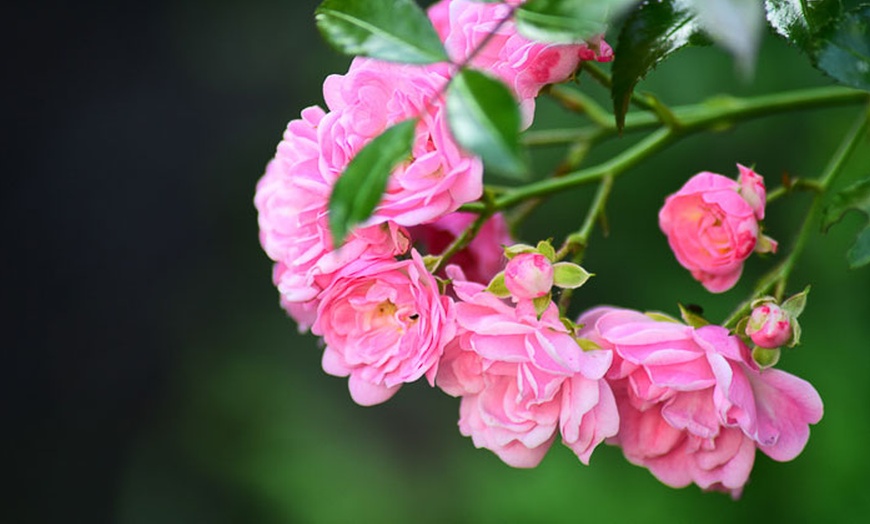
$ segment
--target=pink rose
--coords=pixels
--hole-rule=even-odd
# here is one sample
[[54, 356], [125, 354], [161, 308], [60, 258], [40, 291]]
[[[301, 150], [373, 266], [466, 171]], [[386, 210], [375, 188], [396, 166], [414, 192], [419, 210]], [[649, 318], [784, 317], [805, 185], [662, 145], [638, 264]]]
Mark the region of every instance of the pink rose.
[[390, 177], [382, 200], [366, 224], [374, 224], [391, 221], [404, 226], [412, 226], [433, 221], [467, 203], [481, 197], [483, 186], [481, 160], [463, 152], [454, 141], [445, 119], [444, 102], [440, 94], [448, 79], [449, 67], [446, 63], [422, 66], [384, 62], [366, 58], [356, 58], [346, 75], [332, 75], [324, 82], [324, 96], [331, 111], [318, 128], [318, 139], [321, 152], [320, 168], [326, 178], [333, 183], [360, 149], [390, 126], [410, 118], [419, 118], [410, 160], [397, 167]]
[[[468, 279], [480, 283], [487, 283], [499, 272], [504, 269], [505, 261], [503, 247], [514, 243], [509, 233], [506, 222], [502, 214], [498, 213], [489, 218], [482, 226], [470, 244], [450, 258], [449, 262], [459, 266]], [[475, 213], [453, 212], [442, 217], [435, 222], [409, 228], [410, 233], [415, 243], [423, 247], [428, 254], [441, 254], [477, 217]]]
[[[680, 264], [691, 272], [692, 276], [708, 290], [715, 293], [723, 292], [733, 287], [741, 275], [744, 262], [758, 245], [759, 229], [758, 221], [764, 214], [764, 199], [763, 179], [750, 171], [751, 177], [741, 168], [741, 180], [748, 184], [743, 187], [735, 181], [714, 173], [704, 172], [695, 175], [677, 192], [667, 197], [659, 215], [659, 225], [667, 237], [670, 246]], [[765, 249], [775, 251], [777, 245], [771, 240], [764, 243]]]
[[513, 1], [506, 3], [488, 3], [459, 0], [449, 1], [449, 24], [441, 21], [443, 5], [447, 0], [434, 9], [441, 28], [449, 27], [444, 43], [448, 53], [455, 62], [463, 62], [480, 46], [490, 33], [494, 34], [482, 51], [475, 55], [471, 63], [477, 68], [488, 71], [506, 83], [515, 93], [520, 100], [526, 126], [531, 123], [534, 111], [534, 99], [545, 85], [565, 81], [573, 74], [582, 60], [608, 61], [612, 59], [612, 50], [600, 37], [592, 38], [588, 44], [577, 44], [565, 45], [536, 42], [521, 36], [517, 31], [515, 22], [510, 20], [500, 25], [501, 21], [510, 15], [511, 5], [519, 5], [522, 1]]
[[742, 341], [724, 328], [712, 325], [695, 329], [677, 322], [656, 320], [639, 312], [603, 306], [584, 313], [577, 321], [585, 325], [579, 334], [614, 352], [614, 362], [607, 376], [616, 397], [620, 416], [619, 434], [608, 442], [620, 445], [628, 461], [648, 468], [659, 480], [672, 487], [683, 487], [693, 482], [702, 488], [726, 491], [738, 497], [753, 467], [756, 447], [776, 460], [791, 460], [801, 452], [809, 436], [809, 425], [818, 422], [822, 415], [822, 404], [817, 392], [809, 383], [776, 369], [759, 370]]
[[316, 138], [326, 115], [318, 106], [303, 110], [301, 119], [289, 123], [273, 160], [267, 165], [266, 172], [258, 183], [254, 200], [257, 209], [261, 243], [265, 252], [276, 262], [273, 279], [281, 294], [281, 304], [304, 330], [313, 323], [317, 296], [328, 283], [328, 277], [350, 261], [360, 258], [389, 258], [406, 252], [409, 247], [408, 232], [394, 223], [386, 223], [354, 230], [340, 251], [334, 250], [328, 228], [328, 201], [333, 182], [325, 179], [320, 168], [320, 148]]
[[780, 347], [786, 344], [792, 339], [793, 331], [790, 316], [780, 307], [773, 303], [767, 303], [754, 308], [746, 328], [746, 334], [759, 347], [771, 349]]
[[471, 436], [475, 446], [490, 449], [508, 464], [517, 467], [534, 467], [540, 462], [560, 430], [564, 441], [585, 464], [596, 445], [615, 433], [618, 425], [615, 402], [608, 386], [602, 379], [610, 364], [611, 357], [608, 351], [583, 351], [559, 319], [557, 308], [552, 304], [539, 319], [530, 301], [521, 302], [515, 307], [485, 291], [483, 285], [465, 281], [459, 269], [452, 265], [448, 270], [460, 301], [456, 305], [458, 332], [455, 340], [448, 346], [439, 368], [437, 383], [448, 395], [461, 396], [459, 428], [463, 435]]
[[553, 264], [544, 255], [537, 253], [522, 253], [511, 259], [507, 264], [505, 271], [505, 285], [515, 299], [520, 300], [530, 300], [545, 296], [550, 292], [554, 282], [554, 271]]
[[312, 333], [323, 336], [326, 346], [322, 361], [324, 371], [335, 376], [349, 376], [349, 390], [354, 401], [365, 406], [381, 403], [393, 396], [402, 384], [415, 381], [424, 374], [432, 385], [444, 347], [452, 338], [455, 330], [453, 302], [441, 295], [434, 277], [427, 272], [420, 256], [412, 250], [412, 258], [400, 261], [388, 260], [357, 260], [343, 267], [321, 295], [316, 320], [311, 329]]

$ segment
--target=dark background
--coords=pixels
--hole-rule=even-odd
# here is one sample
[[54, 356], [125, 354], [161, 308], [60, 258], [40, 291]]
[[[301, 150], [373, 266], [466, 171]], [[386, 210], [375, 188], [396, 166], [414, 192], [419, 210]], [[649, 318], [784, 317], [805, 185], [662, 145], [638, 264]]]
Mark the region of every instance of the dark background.
[[[866, 438], [870, 433], [870, 322], [870, 270], [848, 272], [843, 255], [862, 219], [851, 215], [828, 236], [814, 235], [790, 287], [814, 284], [803, 323], [805, 344], [785, 354], [780, 367], [814, 382], [826, 403], [826, 414], [801, 458], [781, 465], [759, 453], [752, 479], [739, 503], [721, 495], [665, 488], [645, 471], [627, 464], [616, 449], [601, 446], [587, 469], [559, 444], [535, 471], [513, 470], [460, 435], [455, 427], [459, 402], [421, 384], [410, 385], [386, 405], [365, 409], [352, 404], [343, 381], [322, 373], [316, 339], [300, 335], [278, 306], [268, 261], [258, 246], [253, 190], [287, 123], [304, 107], [322, 102], [320, 87], [326, 74], [345, 72], [349, 61], [326, 48], [313, 25], [314, 1], [188, 1], [146, 4], [21, 3], [7, 9], [3, 111], [2, 249], [4, 352], [2, 465], [7, 478], [0, 522], [206, 522], [609, 521], [862, 520], [870, 510]], [[675, 312], [676, 301], [701, 303], [713, 319], [723, 318], [772, 260], [751, 259], [741, 285], [720, 297], [707, 294], [674, 261], [654, 220], [663, 198], [697, 170], [736, 174], [735, 162], [755, 165], [773, 188], [782, 174], [817, 177], [858, 111], [855, 106], [773, 117], [684, 141], [618, 180], [609, 209], [611, 236], [595, 236], [585, 266], [597, 275], [577, 296], [575, 310], [602, 303]], [[741, 83], [725, 53], [711, 48], [683, 51], [640, 85], [672, 104], [691, 103], [719, 93], [746, 95], [829, 83], [795, 50], [771, 37], [764, 41], [755, 78]], [[579, 225], [592, 190], [585, 188], [554, 199], [523, 228], [524, 241], [561, 236]], [[786, 250], [810, 199], [801, 194], [771, 205], [768, 231]], [[868, 174], [870, 148], [865, 140], [846, 168], [842, 185]], [[581, 120], [542, 100], [538, 123], [575, 126]], [[637, 139], [631, 135], [604, 145], [589, 161], [603, 160]], [[559, 152], [545, 150], [535, 157], [542, 174]], [[606, 92], [581, 77], [581, 87], [606, 104]]]

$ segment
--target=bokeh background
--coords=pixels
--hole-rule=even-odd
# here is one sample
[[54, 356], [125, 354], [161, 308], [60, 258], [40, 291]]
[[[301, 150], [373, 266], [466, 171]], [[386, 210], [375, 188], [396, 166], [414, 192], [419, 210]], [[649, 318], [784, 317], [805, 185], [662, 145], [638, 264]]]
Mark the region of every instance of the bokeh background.
[[[234, 523], [341, 522], [607, 522], [865, 521], [870, 512], [870, 379], [870, 269], [848, 271], [844, 254], [864, 218], [853, 213], [827, 235], [814, 234], [791, 283], [793, 292], [812, 283], [802, 346], [784, 355], [780, 366], [813, 382], [826, 402], [826, 413], [802, 455], [791, 463], [777, 464], [760, 453], [741, 501], [692, 487], [674, 491], [622, 459], [618, 449], [600, 446], [587, 468], [558, 443], [536, 470], [513, 470], [457, 433], [458, 401], [420, 383], [406, 387], [386, 405], [362, 409], [350, 400], [345, 381], [323, 374], [316, 338], [300, 334], [280, 309], [270, 278], [270, 263], [259, 247], [252, 192], [288, 121], [309, 105], [322, 103], [320, 85], [327, 74], [344, 72], [350, 60], [327, 49], [312, 23], [315, 0], [179, 1], [145, 3], [18, 3], [6, 9], [3, 175], [0, 211], [4, 242], [0, 255], [3, 283], [3, 473], [6, 478], [0, 522]], [[713, 170], [733, 177], [736, 163], [754, 164], [774, 188], [782, 175], [816, 177], [860, 109], [854, 106], [777, 116], [685, 140], [619, 179], [609, 206], [610, 236], [595, 235], [584, 266], [598, 275], [576, 295], [575, 310], [602, 303], [676, 313], [676, 302], [701, 304], [712, 319], [722, 319], [773, 260], [751, 259], [740, 286], [720, 296], [709, 295], [676, 264], [655, 222], [663, 198], [696, 171]], [[727, 55], [714, 48], [684, 50], [657, 69], [640, 85], [670, 104], [692, 103], [720, 93], [742, 95], [829, 84], [796, 50], [769, 36], [763, 43], [754, 79], [739, 80]], [[525, 241], [561, 236], [580, 223], [593, 190], [586, 187], [553, 199], [521, 229]], [[810, 198], [796, 194], [769, 207], [768, 231], [787, 250]], [[865, 140], [848, 164], [840, 185], [868, 176], [870, 141]], [[584, 122], [545, 100], [539, 104], [539, 125], [570, 126]], [[638, 138], [626, 135], [592, 152], [591, 163], [618, 152]], [[537, 151], [535, 164], [541, 174], [560, 157], [559, 149]], [[606, 104], [607, 93], [581, 76], [581, 88]]]

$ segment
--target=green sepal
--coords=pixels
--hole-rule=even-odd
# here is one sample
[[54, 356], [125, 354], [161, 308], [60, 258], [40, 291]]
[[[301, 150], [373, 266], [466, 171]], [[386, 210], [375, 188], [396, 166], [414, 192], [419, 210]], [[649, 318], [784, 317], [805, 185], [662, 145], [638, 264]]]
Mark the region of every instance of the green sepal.
[[602, 348], [599, 344], [587, 338], [575, 337], [575, 340], [579, 347], [584, 351], [590, 351], [601, 350]]
[[803, 291], [790, 297], [782, 303], [780, 307], [793, 319], [796, 319], [803, 311], [806, 305], [807, 300], [807, 296], [812, 286], [807, 286]]
[[679, 320], [671, 316], [661, 312], [652, 311], [644, 312], [644, 315], [656, 321], [660, 322], [681, 323]]
[[560, 262], [553, 265], [554, 273], [554, 285], [563, 288], [575, 289], [581, 287], [592, 275], [580, 266], [569, 262]]
[[431, 255], [427, 255], [422, 258], [424, 266], [430, 273], [434, 273], [436, 268], [441, 264], [442, 258], [441, 256]]
[[554, 248], [549, 240], [544, 240], [537, 243], [536, 250], [537, 252], [545, 256], [551, 263], [556, 261], [556, 252]]
[[509, 261], [520, 254], [533, 253], [537, 252], [536, 248], [530, 245], [524, 244], [516, 244], [504, 247], [504, 255]]
[[533, 299], [533, 303], [538, 319], [540, 319], [543, 314], [548, 308], [551, 303], [552, 297], [549, 292], [547, 295]]
[[452, 283], [452, 279], [446, 279], [436, 276], [434, 276], [438, 288], [441, 295], [445, 295], [447, 293], [447, 289]]
[[560, 317], [560, 320], [565, 327], [572, 336], [584, 326], [576, 323], [574, 321], [566, 317]]
[[792, 335], [791, 339], [788, 344], [788, 347], [794, 347], [800, 343], [801, 331], [800, 323], [797, 318], [791, 318]]
[[772, 303], [776, 304], [777, 302], [775, 297], [767, 295], [754, 299], [750, 304], [751, 309], [754, 309], [758, 307], [768, 303]]
[[746, 330], [751, 316], [743, 316], [738, 322], [734, 329], [733, 333], [748, 343], [750, 337], [746, 334]]
[[495, 275], [488, 285], [485, 290], [490, 293], [500, 298], [506, 298], [511, 295], [505, 283], [505, 277], [504, 270]]
[[778, 362], [782, 351], [778, 348], [768, 349], [755, 346], [752, 351], [752, 359], [763, 369], [769, 368], [775, 366]]
[[692, 327], [698, 328], [712, 324], [699, 313], [697, 313], [682, 304], [677, 304], [680, 310], [681, 316], [685, 323]]

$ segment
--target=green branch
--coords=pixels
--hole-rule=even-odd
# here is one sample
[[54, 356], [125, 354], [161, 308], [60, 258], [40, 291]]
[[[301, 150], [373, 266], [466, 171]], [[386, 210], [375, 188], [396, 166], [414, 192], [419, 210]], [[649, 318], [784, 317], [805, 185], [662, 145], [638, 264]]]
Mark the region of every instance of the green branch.
[[[613, 158], [598, 165], [566, 174], [556, 178], [548, 179], [517, 187], [498, 196], [493, 203], [493, 209], [497, 211], [505, 209], [529, 199], [545, 196], [561, 191], [597, 181], [608, 175], [617, 176], [678, 139], [707, 129], [720, 127], [755, 118], [796, 110], [854, 104], [858, 102], [866, 102], [870, 96], [866, 92], [840, 87], [823, 87], [745, 98], [727, 97], [717, 97], [700, 104], [674, 108], [671, 112], [674, 119], [673, 128], [661, 127], [657, 117], [648, 114], [628, 115], [626, 126], [627, 130], [650, 127], [660, 127], [639, 143]], [[487, 207], [479, 202], [465, 204], [461, 210], [480, 213]], [[615, 125], [597, 129], [616, 133]], [[589, 133], [588, 128], [582, 128], [580, 133]]]
[[795, 242], [788, 256], [777, 266], [761, 278], [756, 286], [752, 296], [740, 304], [722, 324], [726, 327], [733, 328], [740, 320], [750, 312], [752, 302], [757, 298], [773, 292], [778, 301], [783, 298], [789, 277], [805, 247], [808, 241], [810, 233], [817, 229], [814, 225], [818, 216], [822, 209], [825, 195], [827, 191], [841, 172], [846, 161], [862, 139], [870, 124], [870, 106], [868, 106], [846, 135], [824, 171], [814, 186], [818, 191], [806, 215], [797, 235]]

